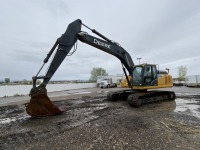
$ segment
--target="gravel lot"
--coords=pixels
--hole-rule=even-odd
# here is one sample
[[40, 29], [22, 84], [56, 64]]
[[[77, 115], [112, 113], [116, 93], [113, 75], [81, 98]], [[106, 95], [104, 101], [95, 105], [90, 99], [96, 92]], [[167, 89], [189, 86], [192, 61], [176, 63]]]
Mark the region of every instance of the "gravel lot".
[[109, 102], [106, 98], [107, 91], [116, 90], [116, 88], [106, 89], [97, 89], [99, 88], [57, 92], [48, 94], [57, 106], [61, 107], [68, 110], [61, 115], [39, 119], [29, 117], [25, 112], [25, 108], [22, 104], [28, 101], [29, 97], [17, 97], [0, 99], [0, 149], [60, 149], [96, 149], [131, 149], [149, 149], [167, 149], [188, 149], [195, 150], [199, 149], [200, 145], [200, 88], [174, 87], [173, 89], [177, 94], [177, 99], [174, 101], [145, 105], [138, 109], [137, 108], [133, 108], [125, 101]]

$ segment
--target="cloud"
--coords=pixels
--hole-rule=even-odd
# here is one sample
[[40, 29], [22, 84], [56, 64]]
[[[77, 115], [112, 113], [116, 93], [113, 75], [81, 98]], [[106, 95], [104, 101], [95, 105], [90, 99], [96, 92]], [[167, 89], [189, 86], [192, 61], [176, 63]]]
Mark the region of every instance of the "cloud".
[[[1, 71], [0, 78], [9, 77], [16, 79], [29, 79], [36, 74], [42, 64], [44, 59], [56, 40], [64, 33], [69, 23], [79, 18], [87, 25], [93, 29], [95, 29], [110, 39], [119, 43], [130, 53], [135, 64], [139, 64], [137, 58], [142, 57], [141, 62], [153, 63], [158, 64], [165, 69], [165, 67], [170, 69], [171, 74], [175, 77], [177, 76], [177, 66], [184, 65], [188, 66], [188, 74], [199, 74], [200, 70], [197, 66], [200, 62], [199, 57], [200, 41], [200, 32], [199, 28], [200, 24], [200, 2], [197, 0], [190, 1], [184, 0], [166, 0], [160, 1], [156, 0], [146, 1], [129, 0], [125, 1], [93, 1], [91, 0], [85, 1], [70, 0], [66, 1], [62, 0], [24, 1], [26, 0], [14, 1], [8, 0], [2, 2], [0, 8], [0, 53], [0, 65]], [[65, 59], [53, 77], [53, 79], [88, 79], [91, 71], [93, 67], [102, 67], [106, 69], [109, 74], [113, 74], [122, 73], [121, 64], [118, 59], [91, 46], [84, 44], [79, 41], [77, 50], [72, 56]], [[98, 37], [84, 27], [81, 29], [96, 37]], [[45, 74], [51, 59], [45, 67], [41, 74]]]

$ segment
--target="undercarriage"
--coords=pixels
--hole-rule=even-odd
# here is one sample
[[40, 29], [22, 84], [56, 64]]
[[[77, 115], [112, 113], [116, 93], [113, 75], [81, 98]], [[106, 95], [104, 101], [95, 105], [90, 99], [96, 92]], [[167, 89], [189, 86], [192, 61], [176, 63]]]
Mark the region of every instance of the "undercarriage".
[[114, 91], [108, 93], [107, 95], [107, 99], [111, 101], [123, 100], [127, 100], [130, 105], [134, 107], [138, 108], [143, 105], [145, 104], [158, 102], [165, 101], [170, 101], [175, 100], [176, 96], [174, 92], [172, 91], [151, 91], [141, 92], [134, 90], [129, 89], [131, 90], [126, 90]]

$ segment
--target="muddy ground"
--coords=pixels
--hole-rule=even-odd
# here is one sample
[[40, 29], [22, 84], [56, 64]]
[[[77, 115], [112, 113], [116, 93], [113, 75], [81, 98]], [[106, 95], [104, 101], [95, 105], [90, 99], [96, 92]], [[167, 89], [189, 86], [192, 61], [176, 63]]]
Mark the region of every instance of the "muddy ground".
[[[145, 105], [140, 108], [133, 108], [125, 101], [110, 102], [106, 99], [107, 89], [100, 89], [74, 95], [55, 96], [51, 99], [56, 100], [55, 104], [67, 110], [62, 115], [44, 118], [31, 118], [26, 114], [24, 105], [18, 105], [0, 106], [0, 149], [60, 149], [96, 149], [140, 149], [163, 149], [187, 149], [196, 150], [200, 148], [200, 95], [195, 94], [181, 93], [180, 89], [178, 90], [177, 99], [173, 101]], [[117, 90], [115, 89], [108, 89], [110, 90]]]

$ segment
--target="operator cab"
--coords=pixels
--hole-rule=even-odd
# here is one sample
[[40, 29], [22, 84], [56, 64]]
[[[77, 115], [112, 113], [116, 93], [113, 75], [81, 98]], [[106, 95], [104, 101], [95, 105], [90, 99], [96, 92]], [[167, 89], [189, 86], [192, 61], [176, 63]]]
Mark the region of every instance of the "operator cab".
[[158, 72], [157, 65], [149, 64], [140, 64], [142, 65], [138, 65], [134, 66], [133, 73], [133, 86], [154, 86], [158, 85]]

